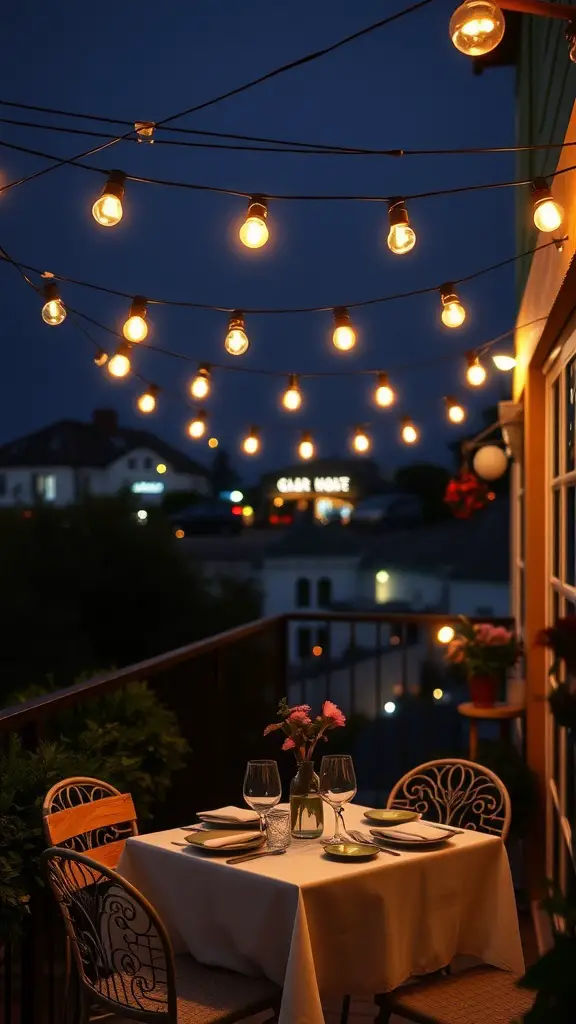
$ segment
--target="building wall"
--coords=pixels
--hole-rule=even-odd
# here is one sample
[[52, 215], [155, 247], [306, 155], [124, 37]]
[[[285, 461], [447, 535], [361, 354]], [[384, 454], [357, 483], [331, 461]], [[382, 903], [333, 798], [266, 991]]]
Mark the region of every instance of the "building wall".
[[440, 606], [442, 601], [444, 582], [442, 578], [428, 574], [416, 573], [394, 568], [383, 567], [379, 569], [363, 570], [359, 575], [357, 596], [364, 601], [375, 601], [378, 605], [392, 602], [407, 603], [413, 610], [417, 611]]
[[6, 508], [18, 505], [30, 505], [40, 500], [42, 495], [34, 492], [34, 480], [38, 477], [48, 478], [50, 481], [48, 494], [54, 494], [53, 498], [47, 498], [53, 505], [62, 506], [75, 501], [76, 487], [76, 480], [74, 471], [68, 467], [46, 467], [38, 466], [24, 469], [0, 469], [0, 508]]
[[508, 582], [503, 583], [472, 581], [450, 581], [449, 588], [449, 604], [448, 611], [453, 614], [461, 614], [469, 616], [504, 617], [509, 616], [511, 604], [510, 586]]

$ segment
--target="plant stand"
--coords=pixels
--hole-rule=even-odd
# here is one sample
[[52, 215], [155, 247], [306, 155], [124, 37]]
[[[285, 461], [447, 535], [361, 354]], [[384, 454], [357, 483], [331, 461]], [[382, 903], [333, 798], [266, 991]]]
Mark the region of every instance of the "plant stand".
[[475, 762], [477, 758], [479, 736], [478, 731], [479, 722], [487, 720], [499, 722], [500, 730], [500, 740], [509, 742], [511, 738], [511, 725], [512, 721], [524, 715], [524, 704], [498, 704], [492, 707], [477, 707], [471, 702], [466, 702], [459, 705], [457, 711], [463, 716], [469, 720], [469, 759]]

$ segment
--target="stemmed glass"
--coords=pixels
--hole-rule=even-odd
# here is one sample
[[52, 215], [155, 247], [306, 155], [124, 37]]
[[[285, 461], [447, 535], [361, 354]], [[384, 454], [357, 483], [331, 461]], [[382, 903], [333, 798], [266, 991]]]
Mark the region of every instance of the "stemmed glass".
[[349, 837], [340, 833], [340, 828], [343, 827], [342, 810], [343, 805], [353, 799], [357, 791], [356, 778], [352, 759], [350, 755], [329, 755], [322, 758], [320, 773], [320, 793], [323, 800], [333, 808], [335, 816], [335, 834], [326, 842], [333, 843], [349, 842]]
[[243, 791], [244, 801], [260, 816], [260, 830], [265, 834], [267, 825], [266, 820], [268, 812], [280, 801], [282, 790], [280, 777], [277, 762], [272, 760], [254, 760], [247, 763], [244, 780]]

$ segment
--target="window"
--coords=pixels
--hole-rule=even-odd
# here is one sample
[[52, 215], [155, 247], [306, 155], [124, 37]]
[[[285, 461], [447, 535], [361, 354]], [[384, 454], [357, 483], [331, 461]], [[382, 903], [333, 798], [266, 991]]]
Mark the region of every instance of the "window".
[[316, 598], [317, 606], [321, 608], [326, 608], [330, 606], [332, 599], [332, 582], [330, 578], [322, 577], [317, 581], [316, 592]]
[[136, 469], [137, 467], [137, 460], [135, 457], [132, 457], [128, 458], [127, 463], [129, 469]]
[[153, 461], [151, 457], [150, 456], [146, 456], [143, 461], [143, 468], [146, 469], [151, 469], [153, 465]]
[[328, 625], [323, 627], [319, 627], [316, 631], [316, 650], [317, 656], [328, 656], [330, 652], [330, 629]]
[[390, 577], [388, 571], [381, 569], [375, 575], [375, 601], [379, 604], [383, 604], [390, 600]]
[[297, 634], [298, 657], [302, 660], [308, 659], [310, 657], [312, 645], [310, 628], [304, 627], [299, 627]]
[[296, 583], [296, 606], [299, 608], [306, 608], [310, 607], [310, 580], [307, 578], [299, 578]]
[[50, 502], [55, 501], [56, 497], [56, 476], [53, 474], [34, 474], [33, 481], [33, 487], [34, 495], [43, 501]]

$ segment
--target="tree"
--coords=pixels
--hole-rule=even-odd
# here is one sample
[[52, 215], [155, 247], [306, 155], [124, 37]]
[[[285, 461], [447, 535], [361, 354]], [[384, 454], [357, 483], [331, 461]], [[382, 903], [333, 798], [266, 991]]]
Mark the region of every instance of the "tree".
[[446, 518], [448, 514], [444, 499], [447, 484], [450, 478], [450, 472], [444, 467], [428, 463], [414, 463], [410, 465], [400, 467], [395, 471], [394, 480], [394, 486], [400, 491], [416, 495], [420, 499], [425, 520], [431, 522]]

